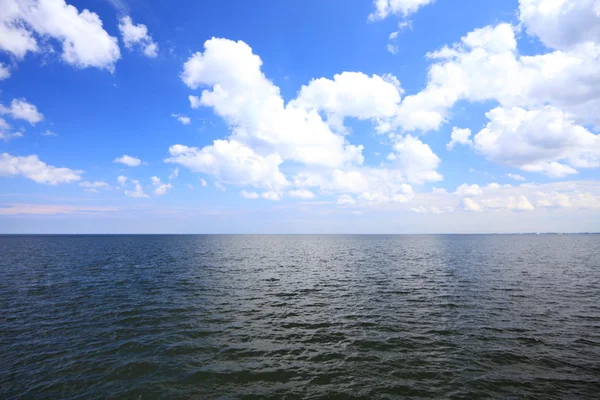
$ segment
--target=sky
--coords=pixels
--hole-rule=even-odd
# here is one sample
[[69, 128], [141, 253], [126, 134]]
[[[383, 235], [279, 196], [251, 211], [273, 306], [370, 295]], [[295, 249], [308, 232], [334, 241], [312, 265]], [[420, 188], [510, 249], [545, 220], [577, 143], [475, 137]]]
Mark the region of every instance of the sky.
[[367, 0], [246, 1], [218, 0], [169, 2], [145, 0], [0, 0], [0, 233], [479, 233], [600, 231], [600, 2], [596, 0]]

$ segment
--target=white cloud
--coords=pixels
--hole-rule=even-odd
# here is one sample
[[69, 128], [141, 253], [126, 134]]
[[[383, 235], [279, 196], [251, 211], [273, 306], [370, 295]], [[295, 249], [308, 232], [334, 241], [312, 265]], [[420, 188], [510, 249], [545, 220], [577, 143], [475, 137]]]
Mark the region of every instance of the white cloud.
[[72, 170], [68, 168], [61, 168], [48, 165], [40, 160], [37, 155], [23, 156], [13, 156], [7, 153], [2, 153], [0, 156], [0, 176], [22, 176], [32, 180], [38, 183], [54, 185], [61, 183], [67, 183], [80, 180], [83, 173], [81, 170]]
[[124, 155], [122, 156], [117, 158], [112, 162], [119, 163], [132, 167], [136, 167], [140, 165], [141, 165], [141, 160], [135, 157], [133, 157], [128, 155]]
[[341, 206], [348, 205], [352, 205], [356, 204], [356, 200], [351, 196], [346, 194], [338, 197], [337, 202], [338, 205], [343, 205]]
[[189, 125], [191, 122], [191, 118], [187, 117], [187, 116], [175, 113], [172, 113], [171, 116], [175, 118], [181, 123], [184, 125]]
[[222, 184], [219, 182], [215, 182], [214, 184], [216, 188], [220, 191], [224, 192], [226, 191], [226, 187]]
[[98, 193], [99, 189], [110, 189], [110, 187], [107, 182], [97, 181], [86, 181], [79, 183], [79, 186], [83, 187], [85, 191], [92, 193]]
[[533, 211], [534, 207], [524, 195], [517, 196], [511, 196], [504, 198], [499, 197], [486, 199], [482, 199], [480, 202], [483, 207], [493, 209], [497, 208], [502, 209], [512, 210], [519, 211]]
[[261, 195], [262, 198], [265, 199], [273, 201], [278, 201], [281, 199], [281, 195], [279, 193], [271, 191], [267, 191], [269, 192], [263, 192]]
[[214, 38], [205, 42], [205, 52], [193, 54], [185, 63], [181, 78], [190, 88], [211, 87], [202, 91], [200, 98], [190, 98], [192, 105], [209, 107], [226, 121], [232, 131], [231, 139], [243, 144], [252, 143], [253, 148], [261, 146], [263, 154], [276, 154], [282, 159], [291, 160], [310, 165], [320, 165], [330, 167], [335, 167], [350, 163], [363, 163], [362, 146], [353, 146], [348, 143], [343, 135], [334, 134], [316, 110], [309, 110], [298, 106], [291, 102], [286, 106], [280, 94], [279, 88], [266, 78], [261, 71], [262, 61], [247, 44], [241, 41]]
[[452, 150], [455, 145], [458, 144], [470, 146], [472, 145], [472, 141], [470, 138], [471, 134], [471, 130], [467, 128], [463, 129], [455, 127], [453, 127], [451, 134], [451, 140], [446, 146], [447, 150]]
[[[380, 134], [390, 129], [389, 120], [395, 117], [400, 106], [402, 90], [399, 81], [391, 75], [371, 76], [356, 72], [343, 72], [331, 78], [314, 79], [300, 89], [297, 97], [285, 104], [278, 88], [261, 73], [262, 60], [245, 43], [213, 38], [205, 43], [205, 51], [196, 53], [185, 62], [181, 78], [192, 90], [204, 86], [200, 96], [188, 96], [192, 108], [209, 107], [229, 125], [231, 133], [227, 139], [213, 141], [213, 145], [202, 148], [174, 145], [169, 150], [171, 156], [164, 161], [180, 164], [194, 171], [211, 174], [224, 183], [259, 188], [279, 193], [286, 188], [292, 191], [316, 188], [328, 194], [364, 194], [363, 201], [372, 203], [375, 198], [393, 202], [403, 200], [408, 196], [403, 190], [407, 182], [420, 183], [442, 180], [442, 176], [435, 170], [441, 162], [428, 145], [412, 135], [391, 135], [394, 151], [389, 163], [379, 168], [363, 167], [362, 146], [352, 145], [347, 140], [348, 131], [344, 125], [346, 117], [372, 121]], [[289, 181], [280, 169], [284, 162], [294, 166], [294, 178]]]
[[261, 196], [258, 193], [254, 192], [248, 192], [244, 190], [240, 192], [241, 196], [247, 199], [257, 199]]
[[596, 0], [519, 0], [519, 18], [529, 34], [536, 36], [548, 47], [561, 50], [568, 50], [581, 43], [590, 42], [600, 43], [600, 3]]
[[398, 15], [404, 17], [406, 17], [417, 12], [420, 7], [433, 3], [436, 0], [374, 0], [375, 11], [369, 15], [369, 20], [374, 21], [384, 19], [390, 15]]
[[404, 173], [407, 181], [413, 183], [417, 183], [441, 181], [443, 178], [436, 170], [442, 160], [434, 153], [428, 145], [422, 142], [417, 138], [410, 135], [397, 138], [393, 148], [396, 152], [394, 162]]
[[128, 180], [129, 179], [125, 176], [121, 175], [117, 177], [117, 180], [120, 186], [124, 186]]
[[58, 136], [58, 134], [52, 131], [48, 130], [45, 131], [40, 134], [43, 136]]
[[179, 168], [177, 167], [175, 168], [174, 168], [169, 176], [169, 180], [172, 180], [178, 177], [179, 175]]
[[290, 105], [311, 110], [324, 111], [328, 116], [328, 121], [341, 124], [346, 117], [352, 117], [365, 120], [390, 117], [395, 114], [401, 99], [402, 90], [399, 81], [391, 75], [380, 76], [376, 75], [371, 76], [358, 72], [344, 72], [334, 75], [333, 81], [326, 78], [313, 79], [308, 85], [302, 86], [296, 99], [290, 102]]
[[541, 172], [551, 177], [561, 177], [578, 172], [575, 168], [596, 168], [600, 166], [600, 136], [593, 134], [583, 127], [574, 123], [569, 115], [551, 106], [547, 106], [543, 108], [528, 111], [518, 107], [507, 109], [498, 107], [485, 114], [490, 121], [474, 138], [475, 149], [491, 160], [512, 167], [531, 172]]
[[11, 74], [10, 69], [0, 62], [0, 81], [5, 79], [9, 78]]
[[9, 107], [0, 104], [0, 114], [7, 115], [14, 119], [20, 119], [29, 122], [32, 126], [44, 119], [44, 116], [40, 113], [38, 111], [36, 106], [28, 102], [24, 99], [13, 99]]
[[126, 196], [134, 198], [147, 198], [149, 197], [144, 191], [139, 181], [137, 180], [133, 180], [132, 178], [131, 182], [134, 186], [134, 190], [133, 191], [129, 190], [127, 190], [124, 192]]
[[525, 181], [525, 178], [522, 176], [518, 174], [516, 174], [508, 173], [507, 176], [512, 179], [518, 181]]
[[0, 215], [45, 215], [68, 214], [92, 214], [100, 212], [110, 212], [120, 210], [116, 207], [91, 206], [87, 205], [68, 205], [46, 204], [35, 204], [13, 203], [0, 205]]
[[300, 189], [296, 190], [292, 190], [288, 192], [289, 197], [304, 199], [312, 199], [315, 197], [314, 193], [308, 190], [304, 189]]
[[66, 4], [64, 0], [2, 0], [2, 13], [0, 17], [0, 50], [8, 52], [20, 60], [29, 52], [40, 52], [45, 46], [39, 47], [36, 36], [43, 40], [47, 38], [52, 38], [62, 43], [62, 58], [64, 62], [79, 68], [92, 67], [103, 68], [113, 72], [116, 61], [120, 58], [120, 54], [117, 39], [111, 36], [103, 29], [102, 22], [97, 14], [84, 9], [81, 13], [74, 6]]
[[461, 205], [464, 210], [469, 211], [475, 211], [477, 212], [482, 211], [480, 205], [474, 200], [470, 198], [466, 197], [461, 199]]
[[119, 21], [119, 29], [126, 48], [131, 49], [135, 46], [139, 47], [146, 56], [154, 58], [158, 55], [158, 46], [156, 42], [154, 42], [148, 32], [146, 25], [142, 24], [133, 24], [132, 20], [130, 16], [123, 16]]
[[467, 196], [479, 196], [483, 195], [483, 190], [479, 185], [475, 184], [469, 185], [465, 183], [465, 184], [460, 185], [456, 190], [454, 194], [458, 196], [464, 197]]
[[460, 42], [450, 47], [446, 46], [426, 56], [434, 62], [429, 69], [427, 86], [421, 91], [405, 97], [396, 116], [390, 123], [390, 129], [400, 127], [406, 130], [435, 130], [448, 119], [450, 109], [460, 100], [478, 102], [496, 100], [504, 107], [540, 108], [549, 104], [572, 114], [577, 122], [600, 124], [600, 117], [594, 112], [600, 105], [600, 70], [596, 67], [600, 61], [600, 43], [584, 42], [567, 51], [555, 51], [539, 55], [525, 56], [518, 55], [515, 27], [504, 23], [474, 30], [463, 37]]
[[394, 55], [395, 55], [398, 53], [399, 49], [398, 45], [392, 44], [393, 43], [388, 43], [386, 46], [386, 50], [390, 53]]
[[200, 183], [202, 187], [206, 187], [207, 185], [207, 183], [205, 179], [201, 178], [200, 181]]
[[151, 179], [152, 183], [155, 188], [153, 192], [155, 196], [161, 196], [165, 194], [171, 189], [173, 188], [173, 187], [171, 183], [167, 183], [167, 184], [161, 182], [160, 178], [156, 176], [152, 176]]
[[0, 140], [7, 142], [15, 138], [23, 137], [23, 134], [20, 132], [8, 133], [0, 131]]
[[236, 185], [250, 185], [261, 188], [270, 189], [277, 189], [287, 185], [288, 183], [285, 177], [279, 170], [279, 165], [283, 162], [277, 153], [264, 157], [256, 153], [250, 148], [237, 141], [215, 140], [213, 146], [207, 146], [202, 149], [180, 145], [170, 146], [169, 151], [171, 157], [166, 159], [166, 162], [179, 164], [193, 171], [211, 174], [215, 176], [224, 183]]

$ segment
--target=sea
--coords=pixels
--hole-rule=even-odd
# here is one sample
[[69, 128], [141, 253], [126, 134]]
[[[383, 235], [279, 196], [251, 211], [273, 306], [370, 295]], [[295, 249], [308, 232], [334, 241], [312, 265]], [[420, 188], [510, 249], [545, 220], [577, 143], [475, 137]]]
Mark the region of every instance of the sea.
[[517, 399], [600, 399], [600, 235], [531, 235], [14, 235], [0, 235], [0, 399]]

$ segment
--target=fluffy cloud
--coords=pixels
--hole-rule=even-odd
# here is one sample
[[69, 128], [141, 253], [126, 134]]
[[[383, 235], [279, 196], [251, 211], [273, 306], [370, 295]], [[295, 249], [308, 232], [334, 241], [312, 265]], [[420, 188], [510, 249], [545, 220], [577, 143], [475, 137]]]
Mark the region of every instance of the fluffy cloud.
[[271, 191], [266, 191], [268, 192], [263, 192], [261, 195], [262, 198], [265, 199], [273, 201], [278, 201], [281, 199], [281, 195], [279, 193]]
[[191, 123], [191, 119], [188, 117], [184, 115], [175, 113], [172, 113], [171, 116], [177, 119], [180, 123], [184, 125], [188, 125]]
[[101, 189], [110, 189], [110, 187], [108, 183], [100, 181], [86, 181], [79, 183], [79, 186], [83, 187], [86, 192], [95, 193], [96, 193]]
[[132, 20], [130, 16], [124, 16], [119, 21], [119, 29], [126, 48], [131, 49], [135, 46], [139, 47], [146, 56], [151, 57], [156, 57], [158, 54], [158, 46], [156, 42], [154, 42], [148, 32], [146, 25], [142, 24], [133, 24]]
[[286, 106], [277, 87], [265, 77], [261, 70], [262, 61], [246, 43], [214, 38], [205, 42], [205, 53], [196, 52], [185, 62], [181, 78], [190, 88], [195, 89], [201, 86], [212, 88], [203, 90], [200, 98], [191, 98], [192, 105], [200, 105], [213, 108], [214, 112], [225, 120], [232, 130], [232, 138], [241, 143], [252, 143], [252, 147], [261, 146], [263, 153], [276, 153], [283, 159], [288, 159], [307, 164], [334, 167], [349, 163], [362, 163], [362, 146], [353, 146], [348, 143], [343, 135], [334, 134], [316, 110], [310, 110], [294, 105], [292, 101]]
[[171, 189], [173, 188], [172, 184], [170, 183], [166, 183], [166, 184], [161, 182], [160, 178], [156, 177], [157, 176], [152, 176], [151, 179], [152, 183], [155, 188], [153, 192], [155, 196], [161, 196], [165, 194]]
[[254, 192], [248, 192], [244, 190], [240, 192], [241, 196], [247, 199], [257, 199], [261, 196], [258, 193]]
[[418, 9], [425, 5], [433, 3], [436, 0], [374, 0], [375, 11], [369, 15], [369, 20], [374, 21], [383, 19], [391, 15], [397, 15], [406, 17], [418, 11]]
[[479, 196], [483, 195], [483, 190], [479, 185], [475, 184], [470, 185], [466, 184], [461, 184], [456, 190], [454, 194], [458, 196], [464, 197], [465, 196]]
[[176, 179], [179, 175], [179, 168], [177, 167], [175, 168], [174, 168], [168, 178], [171, 180]]
[[[406, 183], [421, 183], [441, 180], [442, 176], [435, 170], [441, 162], [428, 145], [412, 135], [391, 135], [393, 151], [388, 163], [379, 168], [363, 166], [362, 146], [350, 144], [343, 121], [347, 118], [373, 121], [378, 132], [382, 133], [390, 130], [389, 120], [395, 117], [400, 106], [402, 90], [399, 81], [391, 75], [367, 75], [355, 72], [343, 72], [331, 78], [314, 79], [300, 89], [297, 97], [285, 104], [278, 87], [268, 80], [261, 71], [262, 61], [246, 43], [214, 38], [205, 43], [205, 51], [194, 54], [185, 62], [181, 78], [192, 89], [204, 88], [199, 96], [188, 96], [192, 108], [209, 107], [229, 125], [232, 134], [227, 139], [214, 141], [213, 145], [202, 148], [174, 145], [169, 150], [171, 156], [164, 161], [178, 163], [194, 171], [211, 174], [224, 183], [260, 188], [280, 194], [282, 189], [292, 186], [287, 192], [296, 197], [309, 196], [315, 188], [327, 195], [357, 194], [359, 201], [372, 203], [405, 201], [412, 196], [412, 188]], [[294, 176], [289, 181], [282, 170], [285, 165], [293, 165]]]
[[312, 199], [315, 197], [314, 193], [308, 190], [304, 189], [301, 189], [297, 190], [292, 190], [287, 193], [290, 197], [302, 199]]
[[51, 137], [58, 136], [58, 134], [52, 131], [48, 130], [45, 131], [40, 134], [43, 136], [47, 136]]
[[11, 74], [9, 68], [4, 65], [4, 64], [0, 62], [0, 81], [5, 79], [9, 78]]
[[138, 180], [133, 180], [133, 179], [129, 181], [133, 184], [135, 190], [127, 190], [124, 192], [126, 196], [134, 198], [148, 198], [149, 196], [144, 192], [143, 188]]
[[397, 115], [390, 123], [391, 128], [400, 127], [406, 130], [434, 130], [447, 120], [451, 108], [460, 100], [476, 102], [495, 100], [505, 107], [541, 107], [548, 104], [572, 113], [577, 120], [599, 123], [600, 119], [594, 111], [600, 104], [600, 70], [596, 67], [600, 61], [600, 46], [591, 42], [583, 43], [568, 51], [558, 51], [532, 56], [519, 56], [513, 25], [503, 23], [474, 30], [463, 37], [460, 42], [427, 55], [433, 62], [429, 70], [427, 86], [421, 91], [405, 97], [400, 106]]
[[41, 50], [35, 37], [52, 38], [62, 43], [62, 58], [65, 62], [78, 68], [93, 67], [103, 68], [113, 72], [116, 61], [121, 57], [117, 39], [111, 36], [103, 29], [102, 22], [97, 14], [86, 10], [79, 12], [74, 6], [66, 4], [64, 0], [2, 0], [1, 5], [3, 11], [0, 15], [0, 49], [9, 53], [18, 58], [22, 58], [29, 52], [37, 52]]
[[0, 176], [22, 176], [32, 180], [38, 183], [54, 185], [61, 183], [67, 183], [80, 180], [84, 171], [76, 170], [72, 170], [68, 168], [61, 168], [48, 165], [40, 160], [37, 155], [23, 156], [13, 156], [7, 153], [2, 153], [0, 156]]
[[309, 110], [324, 111], [328, 117], [328, 121], [338, 128], [346, 117], [353, 117], [363, 120], [387, 118], [391, 117], [395, 114], [401, 99], [402, 90], [399, 81], [391, 75], [378, 76], [374, 75], [370, 77], [360, 72], [345, 72], [333, 76], [333, 80], [322, 78], [312, 80], [308, 85], [302, 86], [297, 98], [289, 104]]
[[140, 165], [141, 165], [141, 160], [135, 157], [133, 157], [128, 155], [124, 155], [122, 156], [117, 158], [112, 162], [119, 163], [132, 167], [136, 167]]
[[166, 159], [166, 162], [180, 164], [193, 171], [212, 174], [225, 183], [237, 185], [248, 185], [268, 189], [278, 189], [288, 184], [286, 177], [278, 170], [282, 160], [278, 155], [274, 154], [264, 157], [256, 153], [252, 149], [237, 141], [215, 140], [213, 146], [207, 146], [202, 149], [180, 145], [170, 146], [169, 151], [171, 157]]
[[519, 18], [530, 35], [536, 36], [548, 47], [561, 50], [568, 50], [582, 43], [589, 42], [600, 43], [600, 3], [596, 0], [519, 0]]
[[0, 114], [7, 115], [14, 119], [20, 119], [29, 122], [32, 126], [44, 119], [44, 116], [40, 113], [38, 111], [36, 106], [32, 104], [27, 102], [26, 99], [13, 99], [9, 107], [0, 104]]
[[491, 160], [511, 167], [518, 168], [525, 171], [540, 172], [552, 177], [561, 177], [578, 172], [575, 168], [595, 168], [600, 166], [600, 136], [593, 134], [583, 127], [575, 124], [569, 115], [551, 106], [547, 106], [543, 108], [529, 111], [518, 107], [507, 109], [498, 107], [485, 114], [490, 121], [474, 138], [474, 146], [476, 150]]
[[514, 180], [519, 181], [525, 181], [525, 178], [522, 176], [518, 174], [516, 174], [508, 173], [507, 176], [508, 177]]
[[471, 134], [471, 130], [467, 128], [463, 129], [455, 127], [453, 127], [451, 134], [451, 140], [446, 146], [447, 150], [452, 150], [456, 144], [467, 145], [469, 146], [472, 145], [472, 141], [470, 138]]
[[493, 183], [483, 186], [464, 184], [458, 187], [453, 194], [441, 189], [435, 189], [430, 193], [416, 193], [414, 198], [410, 205], [397, 205], [401, 208], [407, 207], [414, 208], [410, 211], [423, 213], [428, 212], [437, 213], [429, 209], [433, 207], [444, 212], [452, 212], [456, 210], [488, 212], [536, 212], [540, 213], [545, 210], [555, 212], [566, 209], [575, 210], [591, 210], [600, 209], [600, 181], [568, 181], [543, 184], [530, 184], [526, 183], [516, 186]]
[[410, 135], [397, 138], [393, 148], [395, 152], [394, 163], [404, 174], [407, 181], [413, 183], [419, 183], [441, 181], [443, 178], [436, 170], [442, 160], [432, 151], [430, 147], [422, 142], [417, 138]]

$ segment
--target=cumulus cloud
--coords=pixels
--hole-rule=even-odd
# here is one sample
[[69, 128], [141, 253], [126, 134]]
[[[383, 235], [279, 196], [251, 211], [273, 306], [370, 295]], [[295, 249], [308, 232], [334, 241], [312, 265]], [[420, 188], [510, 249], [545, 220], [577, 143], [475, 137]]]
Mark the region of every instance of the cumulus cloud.
[[12, 133], [0, 131], [0, 140], [7, 142], [13, 139], [23, 137], [23, 134], [20, 132], [14, 132]]
[[375, 11], [369, 15], [369, 20], [372, 21], [380, 20], [384, 19], [390, 15], [396, 15], [406, 17], [415, 13], [423, 6], [433, 3], [436, 0], [374, 0]]
[[309, 190], [303, 189], [300, 189], [296, 190], [292, 190], [287, 193], [290, 197], [302, 199], [311, 199], [315, 197], [315, 194]]
[[404, 174], [407, 181], [413, 183], [419, 183], [440, 181], [444, 178], [436, 171], [441, 161], [440, 158], [433, 152], [429, 146], [414, 136], [408, 135], [396, 139], [393, 148], [395, 152], [394, 163]]
[[229, 124], [232, 134], [232, 138], [241, 143], [254, 143], [264, 148], [264, 153], [276, 153], [283, 159], [288, 159], [307, 164], [335, 167], [348, 163], [362, 163], [362, 146], [355, 146], [348, 144], [344, 136], [335, 134], [323, 120], [316, 110], [308, 110], [291, 104], [285, 105], [278, 87], [266, 78], [261, 70], [262, 61], [247, 44], [241, 41], [235, 42], [230, 40], [214, 38], [205, 42], [205, 52], [193, 54], [185, 63], [181, 78], [190, 88], [195, 89], [202, 86], [212, 88], [203, 90], [199, 99], [195, 98], [192, 104], [210, 107]]
[[7, 52], [20, 60], [29, 52], [37, 53], [44, 50], [47, 46], [39, 46], [38, 41], [50, 38], [62, 43], [62, 60], [67, 63], [78, 68], [93, 67], [102, 68], [113, 72], [115, 64], [120, 57], [117, 39], [111, 36], [104, 30], [102, 22], [97, 14], [86, 9], [80, 12], [76, 7], [69, 5], [63, 0], [2, 0], [2, 11], [0, 15], [0, 50]]
[[99, 189], [109, 189], [110, 187], [108, 183], [100, 181], [85, 181], [80, 183], [79, 182], [79, 186], [83, 187], [85, 191], [92, 193], [96, 193], [99, 192]]
[[119, 163], [132, 167], [136, 167], [140, 165], [141, 165], [141, 160], [135, 157], [127, 155], [123, 155], [123, 156], [117, 158], [112, 162]]
[[240, 192], [241, 196], [247, 199], [257, 199], [261, 196], [258, 193], [254, 192], [249, 192], [244, 190]]
[[37, 155], [21, 156], [15, 156], [3, 152], [0, 156], [0, 176], [22, 176], [38, 183], [54, 185], [62, 183], [67, 183], [80, 180], [83, 171], [66, 168], [50, 166], [40, 160]]
[[582, 43], [589, 42], [600, 43], [600, 25], [598, 21], [600, 17], [600, 5], [597, 0], [519, 0], [519, 18], [530, 35], [536, 36], [548, 47], [561, 50], [568, 50]]
[[193, 171], [215, 175], [218, 179], [228, 184], [241, 185], [250, 185], [261, 188], [270, 189], [278, 189], [287, 185], [288, 183], [285, 177], [278, 169], [283, 160], [276, 154], [269, 155], [265, 157], [261, 156], [245, 145], [234, 140], [215, 140], [213, 145], [202, 148], [190, 147], [182, 145], [174, 145], [169, 148], [170, 157], [165, 160], [166, 162], [180, 164]]
[[11, 74], [10, 69], [0, 62], [0, 81], [5, 79], [9, 78]]
[[451, 140], [446, 146], [447, 150], [452, 150], [456, 144], [466, 145], [468, 146], [472, 145], [472, 141], [470, 138], [471, 134], [471, 130], [467, 128], [461, 129], [462, 128], [453, 127], [451, 134]]
[[525, 181], [525, 178], [522, 176], [518, 174], [516, 174], [508, 173], [507, 176], [508, 177], [514, 180], [519, 181]]
[[147, 198], [149, 197], [144, 191], [142, 186], [138, 180], [132, 180], [134, 179], [130, 180], [135, 189], [131, 190], [127, 190], [124, 192], [126, 196], [134, 198]]
[[474, 138], [474, 146], [477, 151], [493, 161], [512, 167], [531, 172], [541, 172], [551, 177], [561, 177], [578, 172], [575, 168], [596, 168], [600, 166], [600, 136], [592, 133], [583, 127], [575, 123], [568, 114], [550, 105], [540, 109], [528, 110], [517, 107], [507, 109], [498, 107], [485, 114], [490, 121]]
[[178, 177], [179, 175], [179, 168], [177, 167], [175, 168], [174, 168], [169, 176], [169, 180], [172, 180]]
[[189, 125], [191, 122], [191, 118], [188, 117], [184, 115], [175, 113], [172, 113], [171, 115], [172, 117], [177, 119], [181, 124], [185, 125]]
[[466, 196], [479, 196], [483, 195], [483, 190], [479, 185], [475, 184], [469, 185], [465, 183], [459, 186], [454, 193], [455, 195], [463, 197]]
[[[379, 168], [363, 166], [362, 146], [349, 143], [345, 119], [352, 118], [371, 121], [379, 133], [390, 131], [389, 120], [395, 116], [401, 103], [402, 89], [398, 80], [390, 74], [368, 76], [358, 72], [344, 72], [334, 75], [333, 79], [324, 78], [314, 79], [300, 89], [296, 98], [285, 104], [278, 89], [261, 71], [262, 61], [246, 43], [214, 38], [205, 43], [205, 51], [194, 54], [185, 62], [181, 78], [192, 89], [203, 88], [200, 96], [188, 96], [192, 108], [209, 107], [229, 125], [231, 132], [230, 136], [203, 148], [176, 145], [169, 147], [170, 157], [164, 161], [182, 165], [194, 171], [213, 175], [221, 182], [242, 186], [251, 186], [280, 194], [287, 188], [288, 192], [306, 190], [314, 194], [313, 188], [329, 194], [364, 194], [361, 199], [370, 203], [385, 199], [390, 202], [404, 200], [406, 195], [402, 190], [407, 183], [421, 183], [441, 180], [442, 176], [435, 170], [441, 162], [428, 145], [412, 135], [392, 135], [393, 149], [393, 160]], [[289, 180], [281, 169], [285, 162], [296, 164], [295, 175]]]
[[171, 189], [173, 188], [172, 184], [170, 183], [166, 183], [161, 182], [160, 178], [156, 176], [152, 176], [151, 179], [152, 183], [155, 188], [153, 192], [155, 196], [161, 196], [165, 194]]
[[43, 120], [44, 116], [38, 111], [36, 106], [32, 104], [27, 102], [26, 99], [13, 99], [9, 107], [0, 104], [0, 114], [9, 116], [14, 119], [18, 119], [26, 121], [33, 125]]
[[273, 201], [278, 201], [281, 199], [281, 195], [279, 193], [271, 191], [266, 191], [268, 192], [263, 192], [261, 195], [262, 198], [265, 199]]
[[146, 25], [142, 24], [133, 24], [132, 20], [130, 16], [123, 16], [119, 21], [119, 30], [126, 48], [130, 49], [137, 47], [141, 50], [144, 55], [153, 58], [158, 55], [158, 46], [156, 42], [154, 42], [148, 32]]

